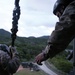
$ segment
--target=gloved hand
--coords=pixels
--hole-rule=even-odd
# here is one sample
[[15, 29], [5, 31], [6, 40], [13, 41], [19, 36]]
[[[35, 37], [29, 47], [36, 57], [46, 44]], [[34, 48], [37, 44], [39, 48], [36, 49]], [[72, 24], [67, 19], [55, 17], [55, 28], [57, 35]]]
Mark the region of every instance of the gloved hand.
[[43, 53], [38, 54], [35, 58], [35, 62], [39, 65], [43, 65], [42, 64], [41, 62], [46, 60]]
[[16, 47], [9, 46], [9, 49], [11, 57], [13, 57], [18, 54], [17, 49], [16, 51]]
[[40, 65], [42, 65], [42, 63], [40, 62], [47, 60], [49, 57], [49, 51], [50, 45], [47, 45], [45, 49], [39, 54], [35, 57], [35, 62]]

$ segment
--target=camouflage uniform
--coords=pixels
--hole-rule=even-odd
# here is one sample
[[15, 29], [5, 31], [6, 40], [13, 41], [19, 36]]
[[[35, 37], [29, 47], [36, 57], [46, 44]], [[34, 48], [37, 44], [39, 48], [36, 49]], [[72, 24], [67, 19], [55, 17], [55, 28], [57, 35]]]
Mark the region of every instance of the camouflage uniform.
[[11, 57], [13, 58], [11, 58], [10, 54], [11, 56], [10, 50], [8, 46], [4, 44], [0, 44], [0, 75], [11, 75], [16, 72], [20, 64], [18, 54], [15, 48], [13, 48], [13, 53], [11, 53], [15, 55]]
[[[67, 0], [67, 2], [70, 1], [72, 1], [66, 5], [68, 6], [66, 6], [64, 11], [62, 15], [59, 20], [60, 21], [56, 23], [55, 29], [52, 33], [50, 37], [49, 36], [48, 44], [43, 52], [44, 54], [45, 59], [44, 60], [48, 59], [50, 57], [51, 58], [55, 56], [57, 54], [65, 49], [66, 49], [66, 48], [70, 42], [74, 39], [75, 35], [75, 0]], [[65, 0], [60, 0], [63, 1]]]

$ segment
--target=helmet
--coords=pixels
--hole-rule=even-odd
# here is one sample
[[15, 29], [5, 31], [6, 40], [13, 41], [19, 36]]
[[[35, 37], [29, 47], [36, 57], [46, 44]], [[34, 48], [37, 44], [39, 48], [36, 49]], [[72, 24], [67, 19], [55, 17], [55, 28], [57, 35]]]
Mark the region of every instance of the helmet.
[[64, 6], [64, 9], [73, 1], [75, 0], [57, 0], [54, 5], [53, 12], [56, 16], [56, 12], [59, 11], [60, 13], [61, 6]]
[[64, 6], [64, 2], [61, 0], [57, 0], [54, 5], [53, 12], [56, 16], [56, 13], [58, 10], [59, 12], [62, 5]]

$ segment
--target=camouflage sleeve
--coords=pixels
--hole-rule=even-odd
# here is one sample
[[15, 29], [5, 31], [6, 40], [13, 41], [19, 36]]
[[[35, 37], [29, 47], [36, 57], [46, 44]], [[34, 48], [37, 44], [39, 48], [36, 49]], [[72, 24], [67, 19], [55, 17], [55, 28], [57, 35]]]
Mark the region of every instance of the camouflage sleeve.
[[9, 73], [12, 74], [16, 72], [20, 64], [19, 58], [18, 54], [14, 54], [16, 55], [11, 59], [10, 55], [8, 53], [1, 50], [0, 51], [0, 68], [1, 70]]
[[65, 10], [62, 16], [60, 17], [59, 22], [56, 23], [54, 31], [52, 32], [49, 38], [48, 43], [44, 51], [43, 52], [46, 59], [50, 57], [51, 58], [58, 54], [59, 53], [66, 49], [69, 44], [75, 37], [75, 13], [74, 15], [75, 9], [74, 11], [75, 6], [73, 5], [75, 2], [73, 3], [71, 3]]
[[11, 59], [10, 60], [8, 64], [8, 71], [13, 74], [14, 73], [16, 72], [19, 67], [20, 63], [19, 57], [18, 54], [14, 54], [16, 55]]
[[50, 57], [49, 54], [49, 45], [47, 45], [45, 49], [44, 49], [42, 53], [43, 53], [44, 57], [45, 61], [46, 60]]
[[[7, 72], [11, 74], [15, 73], [17, 70], [20, 64], [19, 55], [15, 47], [10, 47], [12, 46], [8, 47], [8, 46], [4, 44], [0, 44], [0, 69], [2, 69]], [[11, 55], [12, 53], [12, 58], [11, 59]], [[11, 51], [12, 48], [12, 52]]]

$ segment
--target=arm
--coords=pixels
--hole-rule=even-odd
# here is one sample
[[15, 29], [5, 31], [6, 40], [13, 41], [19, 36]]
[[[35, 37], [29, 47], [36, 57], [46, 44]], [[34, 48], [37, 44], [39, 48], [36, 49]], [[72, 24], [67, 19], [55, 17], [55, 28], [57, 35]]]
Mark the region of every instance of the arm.
[[[48, 59], [48, 58], [52, 58], [59, 53], [64, 50], [65, 50], [68, 45], [73, 39], [75, 36], [75, 20], [74, 16], [75, 16], [74, 12], [75, 12], [74, 8], [71, 6], [69, 7], [71, 8], [67, 7], [64, 12], [59, 19], [59, 22], [56, 23], [55, 28], [50, 37], [49, 38], [48, 43], [46, 47], [43, 52], [42, 52], [36, 56], [35, 61], [35, 63], [36, 61], [38, 65], [39, 64], [40, 65], [42, 61], [44, 61]], [[72, 11], [73, 9], [73, 13]]]
[[8, 66], [7, 68], [9, 72], [13, 74], [14, 73], [16, 72], [19, 67], [20, 63], [19, 56], [17, 51], [15, 47], [9, 47], [9, 50], [13, 49], [12, 50], [12, 57], [9, 61]]

